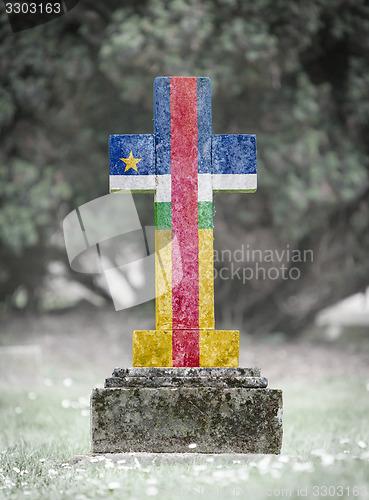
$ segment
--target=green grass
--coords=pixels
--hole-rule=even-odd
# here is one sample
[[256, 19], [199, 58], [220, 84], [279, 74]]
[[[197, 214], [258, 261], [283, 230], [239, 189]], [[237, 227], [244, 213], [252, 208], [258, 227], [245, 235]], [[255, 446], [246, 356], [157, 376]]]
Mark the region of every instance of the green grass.
[[107, 461], [71, 465], [70, 460], [74, 455], [90, 453], [89, 435], [88, 398], [90, 387], [81, 386], [45, 388], [34, 392], [10, 390], [0, 392], [0, 498], [63, 499], [83, 500], [93, 498], [126, 500], [155, 497], [162, 499], [187, 498], [215, 499], [250, 498], [254, 499], [282, 497], [293, 498], [369, 498], [369, 394], [363, 380], [348, 380], [343, 377], [331, 379], [312, 385], [298, 381], [284, 386], [284, 444], [280, 460], [256, 459], [247, 465], [240, 463], [222, 465], [205, 457], [200, 465], [143, 465], [136, 461], [133, 465], [117, 464]]

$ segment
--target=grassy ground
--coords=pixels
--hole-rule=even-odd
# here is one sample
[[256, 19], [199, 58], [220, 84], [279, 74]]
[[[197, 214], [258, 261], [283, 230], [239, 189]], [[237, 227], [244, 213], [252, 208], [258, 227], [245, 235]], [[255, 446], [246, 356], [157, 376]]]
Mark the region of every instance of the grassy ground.
[[131, 465], [113, 463], [108, 460], [71, 465], [70, 460], [73, 455], [89, 453], [88, 388], [74, 386], [41, 389], [37, 391], [2, 391], [0, 402], [0, 498], [23, 498], [28, 495], [33, 499], [64, 499], [109, 498], [114, 499], [143, 498], [154, 496], [165, 499], [180, 498], [263, 498], [283, 496], [295, 497], [369, 498], [369, 429], [368, 425], [369, 405], [368, 391], [361, 380], [333, 378], [311, 387], [298, 383], [284, 387], [285, 413], [283, 454], [277, 461], [264, 458], [247, 464], [235, 463], [222, 465], [208, 458], [194, 465], [141, 465], [138, 461]]
[[[85, 366], [87, 374], [90, 365], [87, 360], [73, 372], [73, 367], [63, 368], [67, 361], [55, 358], [55, 344], [51, 344], [54, 357], [46, 356], [43, 371], [44, 385], [36, 389], [14, 389], [4, 388], [0, 390], [0, 498], [63, 499], [137, 499], [153, 497], [163, 499], [190, 498], [213, 499], [249, 498], [256, 499], [281, 497], [296, 498], [369, 498], [369, 370], [358, 353], [350, 354], [324, 348], [283, 344], [277, 346], [255, 343], [249, 346], [250, 353], [257, 358], [259, 351], [263, 353], [269, 364], [263, 371], [266, 375], [275, 374], [271, 386], [284, 389], [284, 443], [280, 458], [256, 457], [247, 464], [231, 460], [229, 464], [221, 464], [217, 458], [204, 456], [200, 459], [194, 454], [194, 464], [159, 465], [136, 460], [132, 462], [113, 462], [107, 457], [98, 461], [93, 457], [73, 465], [70, 459], [76, 455], [89, 453], [89, 400], [94, 374], [84, 377], [79, 376]], [[316, 376], [314, 358], [331, 369]], [[279, 366], [284, 359], [285, 367], [283, 378], [280, 368], [273, 368], [271, 360], [273, 355]], [[306, 366], [308, 360], [311, 372], [298, 371], [299, 366]], [[345, 366], [341, 364], [343, 359], [348, 360]], [[99, 351], [103, 346], [94, 346]]]

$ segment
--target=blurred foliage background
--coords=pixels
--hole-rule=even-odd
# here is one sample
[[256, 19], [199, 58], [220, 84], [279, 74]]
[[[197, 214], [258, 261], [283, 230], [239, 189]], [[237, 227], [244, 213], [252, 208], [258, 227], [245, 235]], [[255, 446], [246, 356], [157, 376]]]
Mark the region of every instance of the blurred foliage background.
[[[250, 333], [280, 331], [293, 335], [309, 324], [320, 309], [368, 286], [369, 278], [369, 8], [366, 0], [256, 0], [108, 0], [101, 2], [82, 0], [72, 11], [55, 21], [13, 35], [4, 12], [0, 17], [0, 302], [2, 310], [40, 311], [42, 291], [55, 262], [62, 263], [65, 274], [104, 295], [93, 277], [70, 272], [60, 228], [66, 214], [80, 205], [108, 193], [108, 135], [112, 133], [152, 133], [152, 80], [159, 75], [201, 75], [211, 77], [213, 92], [213, 133], [257, 133], [259, 186], [256, 195], [220, 194], [215, 197], [215, 248], [235, 250], [243, 246], [252, 249], [313, 251], [313, 262], [286, 262], [287, 266], [299, 268], [301, 279], [216, 280], [216, 321], [231, 324]], [[152, 213], [152, 196], [138, 199], [143, 213]], [[21, 305], [16, 298], [22, 291], [24, 299]], [[230, 263], [215, 262], [218, 268]]]

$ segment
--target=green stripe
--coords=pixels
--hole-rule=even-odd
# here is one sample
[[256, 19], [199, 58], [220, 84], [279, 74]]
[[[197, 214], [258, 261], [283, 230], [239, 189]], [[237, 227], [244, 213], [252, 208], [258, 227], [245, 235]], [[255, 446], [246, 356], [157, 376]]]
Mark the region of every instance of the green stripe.
[[171, 202], [155, 202], [155, 225], [156, 229], [171, 229], [172, 227]]
[[[171, 202], [155, 202], [155, 225], [156, 229], [171, 229], [172, 225]], [[203, 202], [198, 202], [198, 229], [213, 229], [213, 202]]]
[[213, 227], [213, 203], [209, 201], [200, 201], [202, 202], [198, 202], [198, 228], [201, 229], [212, 229]]

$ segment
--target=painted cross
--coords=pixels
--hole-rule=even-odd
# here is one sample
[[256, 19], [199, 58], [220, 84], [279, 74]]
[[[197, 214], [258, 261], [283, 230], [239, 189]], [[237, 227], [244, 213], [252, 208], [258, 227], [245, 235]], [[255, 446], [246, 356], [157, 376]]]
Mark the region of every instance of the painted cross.
[[[211, 83], [208, 77], [157, 77], [154, 84], [154, 135], [110, 135], [110, 192], [129, 190], [135, 192], [155, 192], [155, 251], [157, 256], [155, 269], [156, 291], [156, 331], [134, 331], [133, 346], [133, 366], [238, 366], [239, 331], [215, 330], [213, 276], [213, 191], [256, 192], [256, 135], [212, 135], [211, 102]], [[176, 272], [181, 267], [182, 279], [177, 281]], [[174, 234], [178, 245], [170, 245]]]

